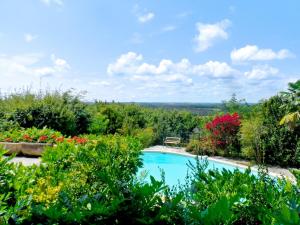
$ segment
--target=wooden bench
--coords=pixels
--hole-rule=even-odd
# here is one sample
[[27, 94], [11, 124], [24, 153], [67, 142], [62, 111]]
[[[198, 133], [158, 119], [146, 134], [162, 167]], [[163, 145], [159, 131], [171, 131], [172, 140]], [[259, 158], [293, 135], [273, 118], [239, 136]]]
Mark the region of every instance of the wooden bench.
[[173, 144], [177, 145], [180, 144], [181, 139], [178, 137], [166, 137], [164, 140], [163, 144], [165, 145], [169, 144]]

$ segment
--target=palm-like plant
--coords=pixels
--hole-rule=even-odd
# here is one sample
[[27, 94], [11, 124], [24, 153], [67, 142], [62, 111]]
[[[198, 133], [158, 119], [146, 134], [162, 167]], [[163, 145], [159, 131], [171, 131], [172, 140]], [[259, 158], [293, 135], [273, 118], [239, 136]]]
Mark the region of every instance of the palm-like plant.
[[300, 80], [299, 80], [294, 83], [289, 83], [288, 86], [289, 86], [288, 91], [290, 92], [281, 92], [282, 97], [285, 104], [282, 106], [287, 110], [285, 111], [290, 112], [284, 116], [280, 121], [280, 125], [286, 124], [291, 128], [295, 128], [300, 120]]

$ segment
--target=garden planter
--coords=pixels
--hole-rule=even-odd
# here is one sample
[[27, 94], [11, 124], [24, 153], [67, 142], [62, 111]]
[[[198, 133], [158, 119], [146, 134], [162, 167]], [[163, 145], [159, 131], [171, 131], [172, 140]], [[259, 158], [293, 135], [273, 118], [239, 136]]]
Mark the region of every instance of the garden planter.
[[44, 151], [45, 147], [49, 146], [53, 146], [52, 144], [46, 143], [26, 143], [24, 142], [19, 144], [21, 144], [21, 150], [22, 154], [32, 156], [41, 156], [42, 152]]
[[11, 154], [15, 153], [18, 154], [22, 154], [30, 156], [41, 156], [42, 152], [44, 151], [45, 147], [54, 145], [47, 143], [29, 143], [23, 142], [19, 143], [1, 142], [0, 141], [0, 146], [1, 144], [4, 148], [4, 149], [8, 150], [8, 153], [6, 154]]
[[21, 153], [21, 144], [19, 143], [4, 142], [0, 142], [0, 144], [4, 149], [8, 151], [6, 154], [10, 154], [9, 155], [14, 153], [18, 154]]

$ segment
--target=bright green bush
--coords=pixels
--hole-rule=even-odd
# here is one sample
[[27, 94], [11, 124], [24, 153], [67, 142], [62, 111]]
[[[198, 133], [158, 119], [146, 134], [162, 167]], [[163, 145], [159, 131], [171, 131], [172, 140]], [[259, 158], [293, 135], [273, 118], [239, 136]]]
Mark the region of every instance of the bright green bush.
[[107, 116], [100, 114], [102, 113], [94, 113], [96, 114], [92, 115], [91, 122], [88, 129], [88, 132], [92, 134], [105, 134], [108, 128], [109, 120], [105, 117]]
[[210, 140], [204, 137], [205, 138], [195, 139], [191, 139], [186, 148], [186, 151], [190, 152], [194, 154], [201, 155], [207, 155], [209, 156], [214, 155], [216, 154], [216, 150], [212, 144]]
[[109, 134], [114, 134], [116, 133], [124, 135], [134, 135], [140, 130], [146, 129], [145, 131], [152, 129], [154, 134], [153, 144], [162, 144], [165, 137], [170, 136], [176, 136], [181, 137], [182, 141], [187, 143], [194, 129], [198, 126], [200, 119], [199, 117], [185, 111], [168, 110], [144, 108], [134, 104], [105, 103], [97, 102], [89, 106], [89, 110], [92, 116], [92, 122], [90, 127], [90, 131], [96, 134], [96, 127], [98, 126], [102, 133]]
[[9, 96], [1, 99], [0, 115], [4, 120], [16, 123], [25, 128], [35, 127], [40, 128], [46, 127], [58, 130], [64, 134], [69, 135], [75, 135], [88, 132], [87, 131], [90, 120], [90, 115], [86, 109], [86, 105], [80, 101], [79, 96], [76, 96], [69, 92], [60, 93], [60, 92], [33, 94], [29, 92], [17, 94], [12, 94]]
[[62, 137], [62, 133], [49, 129], [46, 128], [42, 129], [38, 129], [34, 127], [32, 128], [25, 129], [21, 129], [10, 131], [8, 131], [0, 133], [0, 141], [9, 142], [30, 142], [49, 143], [53, 143], [57, 142], [57, 139]]
[[299, 187], [294, 186], [290, 181], [282, 180], [275, 180], [267, 175], [262, 169], [257, 176], [250, 174], [250, 170], [243, 172], [236, 170], [232, 172], [226, 170], [218, 171], [216, 170], [206, 171], [206, 163], [205, 161], [193, 167], [194, 175], [194, 180], [191, 181], [190, 189], [186, 192], [186, 209], [187, 217], [186, 224], [296, 224], [300, 223], [300, 202]]
[[263, 152], [261, 136], [265, 131], [266, 128], [262, 126], [262, 118], [258, 115], [257, 114], [254, 118], [254, 116], [249, 118], [249, 119], [242, 120], [240, 131], [240, 137], [242, 148], [242, 153], [243, 157], [256, 160], [256, 162], [261, 163], [263, 163], [264, 159], [264, 152]]
[[148, 128], [142, 129], [137, 129], [133, 131], [133, 135], [136, 139], [140, 141], [144, 149], [152, 145], [154, 141], [155, 138], [153, 129], [149, 127]]
[[220, 171], [214, 170], [206, 172], [206, 162], [202, 161], [192, 168], [193, 173], [187, 180], [187, 184], [177, 189], [170, 189], [163, 181], [156, 181], [152, 176], [149, 182], [135, 180], [135, 174], [141, 163], [139, 155], [141, 146], [135, 139], [129, 137], [109, 136], [100, 138], [85, 145], [76, 146], [70, 143], [63, 143], [54, 148], [49, 148], [43, 156], [43, 163], [39, 166], [25, 167], [8, 163], [8, 159], [4, 159], [0, 152], [0, 207], [1, 223], [6, 224], [146, 224], [268, 224], [299, 224], [300, 203], [299, 188], [287, 181], [283, 180], [276, 181], [269, 177], [263, 172], [256, 176], [250, 174], [250, 170], [243, 172], [236, 170], [232, 172], [226, 170]]

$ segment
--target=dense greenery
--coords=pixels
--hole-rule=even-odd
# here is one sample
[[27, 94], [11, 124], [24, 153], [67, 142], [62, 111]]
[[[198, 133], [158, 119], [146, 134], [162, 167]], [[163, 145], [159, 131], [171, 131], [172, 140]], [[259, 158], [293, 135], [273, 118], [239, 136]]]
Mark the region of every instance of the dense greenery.
[[99, 137], [95, 142], [78, 146], [68, 143], [61, 143], [56, 147], [48, 149], [42, 157], [43, 165], [27, 167], [8, 163], [9, 158], [4, 158], [0, 154], [0, 224], [143, 224], [299, 224], [300, 218], [300, 202], [299, 187], [285, 180], [275, 181], [262, 172], [257, 176], [251, 175], [249, 170], [243, 173], [237, 170], [233, 172], [228, 171], [206, 170], [206, 161], [198, 161], [197, 165], [192, 167], [193, 173], [187, 180], [186, 185], [171, 189], [163, 181], [157, 181], [152, 176], [150, 184], [135, 177], [136, 172], [141, 163], [139, 155], [141, 146], [136, 139], [117, 136]]
[[104, 103], [100, 102], [96, 102], [92, 104], [87, 104], [81, 101], [79, 95], [74, 95], [70, 92], [60, 93], [61, 92], [33, 94], [25, 91], [25, 93], [15, 94], [5, 97], [0, 98], [0, 131], [9, 131], [13, 129], [36, 127], [41, 128], [47, 127], [59, 131], [65, 135], [70, 136], [88, 133], [99, 135], [104, 134], [117, 134], [136, 136], [143, 142], [144, 147], [158, 143], [162, 144], [163, 139], [167, 136], [178, 136], [182, 138], [183, 142], [188, 142], [189, 138], [192, 133], [194, 128], [198, 126], [198, 117], [190, 113], [185, 111], [154, 109], [145, 108], [134, 104]]
[[[0, 124], [12, 123], [25, 128], [35, 127], [38, 128], [48, 127], [61, 132], [67, 135], [75, 135], [86, 132], [88, 128], [90, 117], [86, 109], [86, 105], [80, 101], [80, 96], [75, 96], [70, 92], [66, 92], [62, 93], [58, 92], [41, 94], [43, 93], [33, 94], [29, 92], [16, 93], [8, 96], [0, 98]], [[0, 125], [0, 127], [7, 129], [8, 126]]]
[[[224, 110], [231, 113], [238, 112], [241, 120], [240, 126], [238, 130], [234, 135], [230, 134], [224, 135], [225, 129], [218, 130], [219, 124], [214, 128], [209, 129], [211, 133], [202, 132], [199, 137], [191, 140], [188, 146], [188, 150], [196, 153], [227, 155], [234, 157], [240, 157], [254, 160], [258, 163], [262, 163], [281, 166], [300, 167], [300, 117], [298, 118], [300, 110], [300, 81], [289, 84], [289, 90], [278, 94], [253, 106], [249, 106], [243, 101], [237, 100], [234, 95], [231, 100], [224, 102]], [[230, 145], [229, 152], [222, 144], [227, 139], [236, 141], [234, 145]], [[212, 118], [208, 124], [215, 124], [218, 118], [226, 117], [225, 113]], [[212, 138], [212, 136], [218, 136], [218, 138]], [[218, 140], [220, 145], [216, 146]], [[214, 151], [213, 147], [217, 147]]]
[[224, 102], [223, 113], [219, 111], [216, 115], [200, 116], [184, 111], [146, 108], [135, 104], [127, 104], [98, 102], [87, 104], [81, 101], [79, 96], [73, 96], [70, 92], [64, 93], [59, 92], [34, 95], [29, 93], [15, 94], [0, 99], [0, 140], [12, 142], [27, 141], [56, 143], [55, 147], [48, 147], [42, 158], [42, 165], [26, 166], [9, 163], [12, 157], [3, 157], [4, 151], [0, 149], [0, 224], [227, 224], [300, 224], [300, 182], [299, 170], [291, 170], [298, 180], [293, 183], [287, 180], [270, 178], [263, 166], [256, 176], [249, 171], [207, 170], [207, 161], [198, 161], [196, 166], [190, 165], [193, 173], [187, 176], [186, 184], [178, 187], [170, 187], [164, 183], [164, 173], [160, 182], [151, 177], [149, 182], [140, 177], [136, 177], [138, 169], [142, 164], [140, 154], [142, 149], [150, 145], [161, 143], [166, 136], [180, 136], [185, 144], [189, 141], [188, 150], [201, 154], [224, 155], [247, 158], [260, 163], [299, 167], [300, 163], [299, 120], [292, 115], [299, 113], [299, 82], [290, 85], [290, 89], [256, 105], [250, 105], [234, 98]]
[[[234, 94], [229, 101], [224, 101], [221, 108], [224, 112], [218, 111], [216, 115], [199, 116], [186, 111], [167, 109], [143, 107], [137, 104], [129, 104], [98, 102], [87, 104], [80, 100], [80, 95], [74, 95], [70, 92], [61, 93], [59, 92], [34, 94], [27, 92], [0, 98], [0, 131], [15, 133], [22, 128], [51, 128], [59, 131], [66, 136], [85, 134], [103, 135], [116, 134], [135, 137], [141, 142], [144, 148], [157, 144], [162, 144], [165, 137], [170, 136], [182, 137], [182, 145], [187, 145], [188, 150], [197, 154], [218, 155], [245, 158], [261, 163], [265, 163], [275, 165], [300, 167], [300, 145], [299, 136], [300, 132], [299, 119], [300, 106], [299, 99], [300, 82], [289, 83], [289, 89], [255, 105], [248, 104], [243, 100], [238, 100]], [[227, 115], [238, 115], [240, 123], [235, 129], [228, 128], [225, 120], [211, 129], [207, 129], [206, 125], [215, 123], [218, 118], [223, 118]]]

